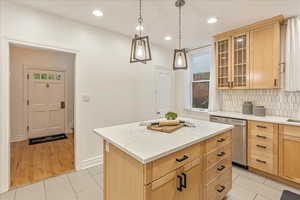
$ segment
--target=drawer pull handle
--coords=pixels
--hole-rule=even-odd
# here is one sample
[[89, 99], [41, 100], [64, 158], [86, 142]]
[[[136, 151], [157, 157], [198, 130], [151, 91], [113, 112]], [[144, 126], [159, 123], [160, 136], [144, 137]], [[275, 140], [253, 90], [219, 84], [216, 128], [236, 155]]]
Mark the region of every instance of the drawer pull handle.
[[182, 162], [190, 157], [186, 156], [185, 154], [183, 157], [178, 159], [177, 157], [176, 161], [178, 162]]
[[182, 173], [183, 178], [183, 182], [182, 186], [183, 188], [187, 188], [187, 175], [184, 173]]
[[227, 153], [223, 152], [221, 152], [216, 155], [219, 157], [221, 157], [225, 155]]
[[266, 129], [268, 127], [264, 126], [258, 125], [255, 127], [260, 128]]
[[222, 165], [218, 168], [217, 169], [218, 171], [222, 171], [227, 167], [223, 165]]
[[263, 145], [255, 145], [258, 147], [264, 149], [268, 148], [267, 147]]
[[216, 141], [220, 143], [221, 143], [225, 141], [225, 139], [223, 138], [221, 138]]
[[265, 164], [268, 162], [262, 160], [256, 159], [257, 162]]
[[183, 178], [181, 176], [177, 176], [177, 179], [179, 179], [179, 186], [177, 186], [177, 190], [181, 192], [182, 192], [182, 186]]
[[224, 186], [220, 186], [220, 189], [217, 189], [217, 192], [221, 193], [227, 188]]
[[256, 137], [264, 139], [268, 139], [267, 138], [266, 136], [256, 135]]

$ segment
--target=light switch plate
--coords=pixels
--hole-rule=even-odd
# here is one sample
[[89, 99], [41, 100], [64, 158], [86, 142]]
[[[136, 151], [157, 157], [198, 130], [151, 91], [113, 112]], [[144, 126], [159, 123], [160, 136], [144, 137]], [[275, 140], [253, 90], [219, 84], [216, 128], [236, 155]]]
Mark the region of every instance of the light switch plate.
[[85, 102], [90, 102], [90, 96], [84, 95], [82, 95], [82, 101]]

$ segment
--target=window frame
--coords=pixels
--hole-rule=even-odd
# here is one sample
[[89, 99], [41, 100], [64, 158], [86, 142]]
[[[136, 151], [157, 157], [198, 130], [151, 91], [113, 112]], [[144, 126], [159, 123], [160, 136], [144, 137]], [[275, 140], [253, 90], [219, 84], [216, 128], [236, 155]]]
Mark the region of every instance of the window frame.
[[[208, 99], [210, 96], [210, 91], [211, 77], [212, 67], [213, 63], [211, 61], [210, 66], [210, 75], [208, 80], [198, 80], [194, 81], [193, 79], [193, 75], [192, 64], [190, 65], [189, 76], [189, 87], [190, 95], [189, 93], [190, 105], [190, 110], [194, 112], [208, 112], [209, 110], [210, 100], [208, 103], [208, 107], [207, 109], [203, 108], [194, 108], [193, 105], [193, 83], [201, 82], [203, 83], [208, 82], [209, 90]], [[198, 52], [199, 53], [192, 54], [190, 57], [191, 60], [193, 56], [202, 55], [205, 53]], [[213, 56], [211, 52], [209, 51], [210, 52], [204, 54], [206, 54], [211, 54], [209, 55]], [[192, 63], [191, 61], [190, 63]]]

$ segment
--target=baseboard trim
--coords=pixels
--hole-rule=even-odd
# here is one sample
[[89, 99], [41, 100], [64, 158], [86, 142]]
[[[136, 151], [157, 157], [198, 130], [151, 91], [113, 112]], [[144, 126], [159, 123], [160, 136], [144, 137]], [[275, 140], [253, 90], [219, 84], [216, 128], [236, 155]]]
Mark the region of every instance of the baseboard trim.
[[23, 141], [29, 139], [24, 135], [17, 135], [15, 136], [10, 138], [10, 142], [16, 142]]
[[0, 194], [4, 193], [8, 191], [9, 191], [9, 187], [8, 186], [6, 187], [0, 187]]
[[81, 170], [89, 168], [100, 165], [103, 163], [103, 156], [101, 155], [102, 156], [98, 156], [84, 160], [80, 162], [78, 166], [78, 170]]

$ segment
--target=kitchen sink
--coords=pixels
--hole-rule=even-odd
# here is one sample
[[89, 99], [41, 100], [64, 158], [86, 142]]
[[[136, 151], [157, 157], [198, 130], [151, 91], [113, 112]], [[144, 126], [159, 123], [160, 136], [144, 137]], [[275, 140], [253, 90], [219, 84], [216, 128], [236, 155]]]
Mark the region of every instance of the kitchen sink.
[[289, 122], [300, 123], [300, 120], [294, 119], [288, 119], [287, 121]]

